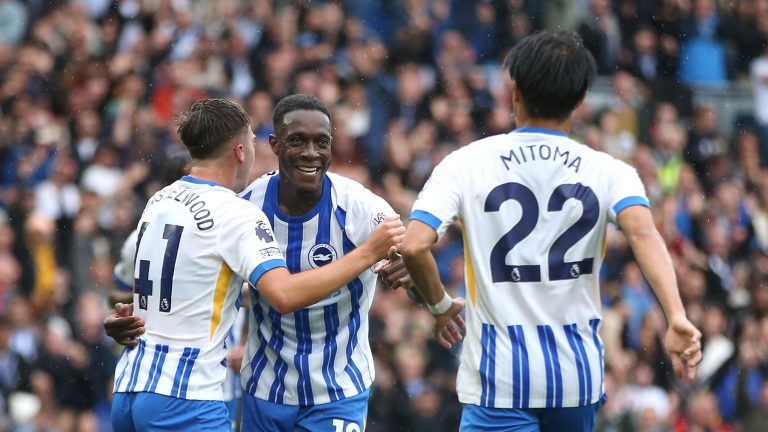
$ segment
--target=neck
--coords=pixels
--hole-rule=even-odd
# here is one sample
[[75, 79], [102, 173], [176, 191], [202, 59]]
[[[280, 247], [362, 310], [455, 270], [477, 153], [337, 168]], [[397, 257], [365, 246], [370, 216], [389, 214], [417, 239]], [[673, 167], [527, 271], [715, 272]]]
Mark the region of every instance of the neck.
[[221, 164], [202, 161], [193, 161], [193, 164], [190, 169], [189, 175], [198, 179], [216, 183], [224, 187], [237, 192], [244, 188], [245, 185], [238, 184], [236, 176], [236, 170], [229, 167], [226, 167]]
[[562, 132], [568, 135], [570, 132], [572, 124], [572, 113], [562, 120], [547, 118], [531, 117], [518, 91], [515, 95], [513, 110], [517, 128], [523, 128], [527, 127], [548, 129]]
[[518, 118], [517, 128], [523, 128], [527, 127], [548, 129], [558, 131], [565, 133], [566, 135], [570, 133], [572, 122], [570, 115], [569, 117], [562, 121], [554, 119], [524, 118]]
[[299, 216], [308, 212], [315, 207], [322, 197], [323, 189], [322, 185], [318, 190], [302, 190], [297, 188], [284, 178], [279, 177], [278, 201], [280, 210], [288, 216]]

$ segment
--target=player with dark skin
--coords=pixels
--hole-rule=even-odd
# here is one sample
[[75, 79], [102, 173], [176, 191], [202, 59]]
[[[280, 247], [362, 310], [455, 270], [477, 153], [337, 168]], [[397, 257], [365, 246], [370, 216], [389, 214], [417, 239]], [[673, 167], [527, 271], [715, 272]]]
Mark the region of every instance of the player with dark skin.
[[[278, 199], [280, 210], [288, 216], [304, 215], [320, 201], [323, 191], [323, 180], [330, 166], [332, 141], [330, 120], [323, 112], [310, 110], [296, 110], [285, 114], [283, 127], [276, 128], [276, 133], [269, 136], [269, 143], [273, 152], [277, 156], [279, 165], [279, 188]], [[104, 320], [104, 326], [108, 335], [121, 345], [136, 346], [136, 338], [144, 333], [144, 323], [140, 318], [132, 315], [132, 306], [128, 304], [117, 304], [114, 311]], [[389, 260], [378, 264], [374, 270], [378, 274], [384, 286], [394, 289], [412, 287], [412, 281], [399, 254], [392, 248], [389, 254]]]

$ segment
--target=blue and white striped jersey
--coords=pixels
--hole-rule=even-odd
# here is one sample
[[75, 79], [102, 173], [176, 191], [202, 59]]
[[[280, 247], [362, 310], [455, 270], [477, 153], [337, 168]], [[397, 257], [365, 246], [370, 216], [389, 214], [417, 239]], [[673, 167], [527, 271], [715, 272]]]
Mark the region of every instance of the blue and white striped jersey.
[[255, 285], [263, 274], [273, 268], [287, 266], [263, 213], [256, 207], [244, 201], [229, 189], [187, 176], [156, 193], [149, 201], [139, 222], [134, 273], [134, 313], [145, 320], [145, 333], [140, 337], [138, 347], [124, 350], [116, 368], [114, 392], [150, 392], [182, 399], [207, 400], [223, 400], [222, 388], [227, 370], [225, 340], [235, 320], [240, 303], [243, 279]]
[[[287, 405], [311, 406], [355, 396], [369, 387], [374, 377], [373, 361], [368, 339], [368, 313], [376, 287], [376, 275], [370, 268], [346, 286], [320, 302], [297, 312], [279, 315], [255, 289], [251, 289], [252, 313], [249, 320], [249, 333], [241, 376], [244, 391], [260, 399]], [[353, 180], [331, 173], [324, 177], [322, 198], [312, 210], [301, 216], [288, 216], [281, 211], [278, 204], [278, 174], [270, 173], [252, 183], [241, 195], [261, 208], [267, 216], [290, 271], [294, 273], [319, 267], [336, 260], [364, 242], [384, 217], [396, 214], [386, 202]]]
[[603, 395], [603, 353], [599, 334], [601, 311], [598, 274], [603, 258], [607, 222], [615, 222], [617, 213], [632, 205], [649, 205], [642, 183], [634, 169], [620, 161], [575, 142], [559, 132], [543, 129], [523, 128], [507, 134], [488, 137], [453, 152], [436, 167], [413, 207], [411, 219], [425, 223], [441, 234], [456, 217], [462, 222], [465, 250], [465, 277], [468, 295], [467, 326], [457, 381], [459, 401], [484, 407], [521, 408], [577, 407], [596, 403]]

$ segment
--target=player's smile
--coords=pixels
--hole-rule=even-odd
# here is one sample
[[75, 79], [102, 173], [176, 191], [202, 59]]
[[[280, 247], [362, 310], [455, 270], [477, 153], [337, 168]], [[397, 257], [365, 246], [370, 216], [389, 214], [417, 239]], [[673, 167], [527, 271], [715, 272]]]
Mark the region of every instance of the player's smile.
[[[295, 154], [294, 149], [290, 149], [285, 152], [291, 154], [294, 159], [288, 162], [292, 168], [289, 177], [292, 181], [294, 187], [307, 191], [322, 190], [322, 180], [327, 168], [327, 162], [324, 156], [320, 156], [321, 152], [312, 150], [303, 150]], [[311, 143], [305, 147], [312, 147]], [[310, 161], [306, 159], [315, 159]]]
[[304, 174], [310, 175], [314, 175], [319, 173], [322, 171], [322, 167], [315, 167], [309, 166], [299, 165], [295, 168], [299, 171]]

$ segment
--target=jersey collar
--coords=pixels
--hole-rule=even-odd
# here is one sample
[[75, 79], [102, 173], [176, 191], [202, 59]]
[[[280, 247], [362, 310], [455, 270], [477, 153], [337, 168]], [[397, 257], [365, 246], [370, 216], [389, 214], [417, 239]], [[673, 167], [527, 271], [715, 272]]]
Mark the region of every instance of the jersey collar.
[[324, 209], [328, 207], [331, 202], [331, 191], [332, 183], [330, 177], [326, 174], [323, 179], [323, 191], [320, 199], [314, 207], [302, 215], [291, 216], [284, 213], [280, 210], [278, 194], [279, 182], [278, 175], [271, 178], [267, 189], [267, 193], [263, 207], [265, 214], [270, 215], [266, 208], [269, 207], [269, 211], [283, 221], [290, 223], [304, 223], [312, 219]]
[[217, 183], [213, 182], [196, 178], [191, 176], [186, 175], [180, 178], [180, 180], [196, 184], [203, 184], [213, 186], [221, 186]]
[[538, 133], [551, 135], [558, 136], [567, 137], [567, 134], [561, 131], [546, 128], [534, 127], [524, 127], [513, 130], [512, 133]]

